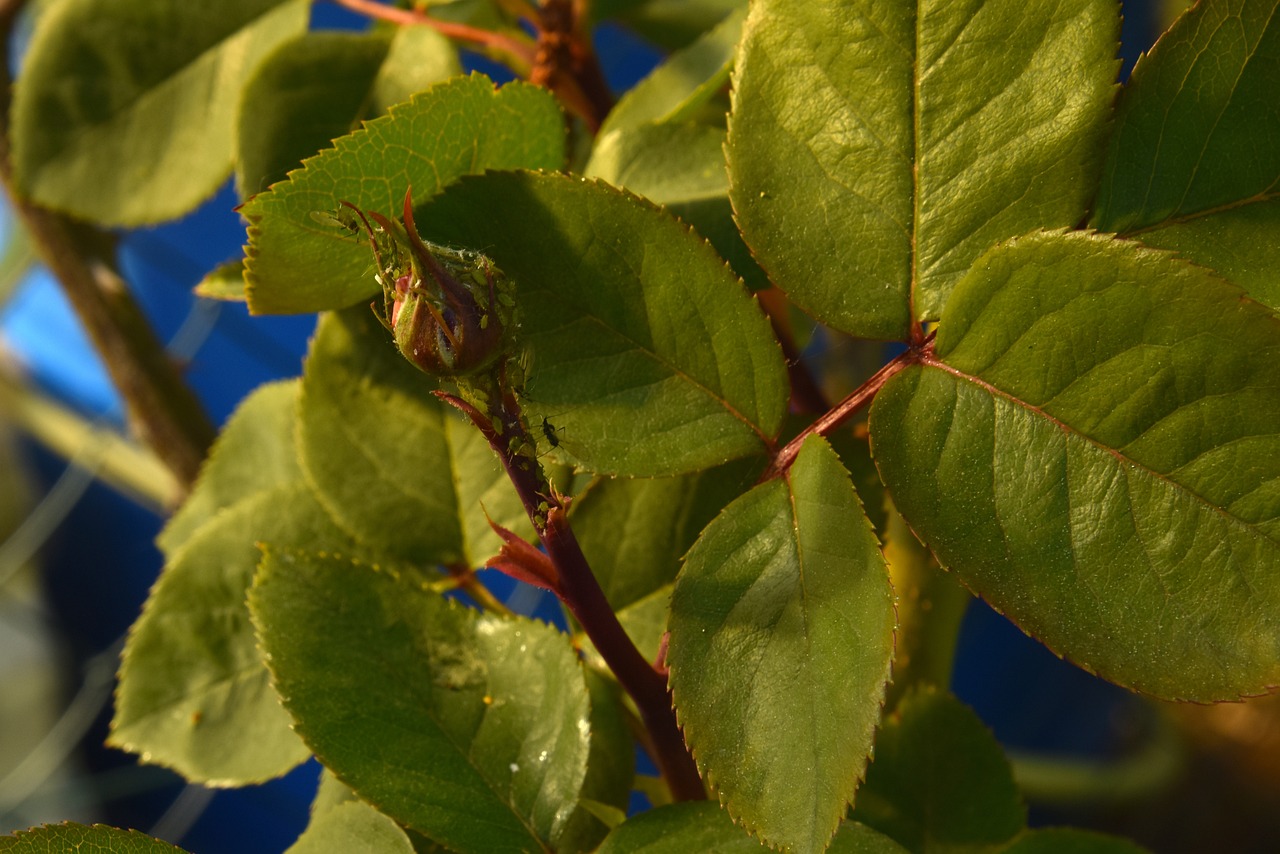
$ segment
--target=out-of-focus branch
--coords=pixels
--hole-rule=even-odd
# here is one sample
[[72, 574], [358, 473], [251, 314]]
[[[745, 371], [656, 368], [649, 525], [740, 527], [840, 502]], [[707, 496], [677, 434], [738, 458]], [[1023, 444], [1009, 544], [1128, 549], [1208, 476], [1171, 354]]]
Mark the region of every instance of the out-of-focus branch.
[[26, 0], [0, 0], [0, 177], [16, 215], [27, 230], [40, 257], [57, 278], [102, 359], [115, 386], [124, 401], [131, 427], [169, 468], [185, 490], [193, 484], [202, 461], [216, 432], [194, 393], [182, 378], [177, 365], [171, 360], [124, 282], [105, 264], [88, 254], [68, 218], [37, 205], [15, 193], [8, 122], [11, 98], [9, 43], [15, 21]]
[[332, 0], [335, 4], [362, 15], [402, 25], [417, 25], [428, 26], [446, 37], [507, 54], [513, 62], [512, 67], [518, 73], [526, 73], [534, 62], [535, 50], [529, 43], [509, 35], [490, 31], [455, 22], [441, 20], [421, 12], [387, 5], [376, 0]]

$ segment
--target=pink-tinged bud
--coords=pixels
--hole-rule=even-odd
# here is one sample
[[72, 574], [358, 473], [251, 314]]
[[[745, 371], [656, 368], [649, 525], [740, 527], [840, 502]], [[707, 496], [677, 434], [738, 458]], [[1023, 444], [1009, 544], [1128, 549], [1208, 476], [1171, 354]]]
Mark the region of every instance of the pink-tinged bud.
[[516, 326], [511, 288], [501, 270], [480, 252], [453, 249], [430, 243], [419, 237], [414, 223], [410, 195], [405, 194], [403, 224], [371, 212], [376, 229], [365, 220], [379, 269], [378, 279], [384, 290], [384, 322], [390, 327], [400, 353], [425, 372], [444, 377], [464, 377], [489, 368], [511, 349], [511, 338]]

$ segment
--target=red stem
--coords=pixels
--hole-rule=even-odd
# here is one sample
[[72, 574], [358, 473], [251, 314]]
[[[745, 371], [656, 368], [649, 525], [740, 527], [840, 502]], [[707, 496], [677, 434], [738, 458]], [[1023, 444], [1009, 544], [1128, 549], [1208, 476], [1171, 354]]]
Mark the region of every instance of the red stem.
[[388, 6], [374, 0], [332, 0], [335, 4], [369, 17], [403, 25], [425, 25], [450, 38], [493, 49], [509, 54], [520, 66], [515, 70], [523, 72], [533, 65], [535, 57], [535, 47], [508, 35], [449, 21], [443, 21], [417, 11]]
[[769, 468], [762, 477], [762, 481], [778, 476], [787, 471], [798, 455], [806, 439], [813, 434], [828, 436], [869, 404], [881, 387], [894, 375], [907, 367], [922, 362], [929, 339], [920, 346], [911, 348], [889, 362], [857, 389], [812, 423], [778, 452]]
[[462, 399], [439, 390], [435, 395], [464, 413], [481, 432], [500, 459], [559, 575], [557, 594], [567, 606], [635, 704], [652, 740], [655, 759], [676, 800], [698, 800], [707, 797], [702, 782], [678, 726], [665, 675], [644, 658], [624, 631], [585, 558], [569, 524], [564, 503], [547, 484], [539, 468], [517, 450], [523, 442], [533, 443], [520, 418], [518, 404], [509, 394], [502, 404], [503, 431], [499, 434], [489, 417]]

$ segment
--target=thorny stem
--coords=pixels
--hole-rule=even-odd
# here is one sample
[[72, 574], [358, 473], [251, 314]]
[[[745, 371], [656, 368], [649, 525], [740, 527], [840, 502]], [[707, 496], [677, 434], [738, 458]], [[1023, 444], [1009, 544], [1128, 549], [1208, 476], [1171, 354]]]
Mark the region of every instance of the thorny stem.
[[557, 595], [571, 611], [619, 681], [632, 698], [651, 737], [654, 757], [676, 800], [699, 800], [707, 796], [678, 726], [665, 675], [645, 660], [626, 634], [590, 568], [569, 523], [564, 500], [547, 483], [538, 465], [520, 449], [535, 446], [523, 421], [515, 395], [505, 391], [497, 417], [502, 421], [501, 431], [495, 428], [492, 418], [460, 398], [440, 390], [435, 394], [464, 413], [479, 429], [501, 461], [558, 573]]
[[11, 91], [9, 41], [16, 19], [26, 0], [0, 0], [0, 177], [13, 208], [37, 248], [38, 254], [61, 284], [126, 405], [129, 421], [143, 443], [153, 450], [178, 479], [184, 493], [193, 483], [216, 431], [197, 398], [167, 354], [125, 283], [103, 263], [90, 259], [74, 232], [72, 221], [21, 197], [15, 190], [8, 125]]
[[778, 476], [787, 471], [798, 455], [806, 439], [813, 434], [827, 436], [846, 422], [870, 403], [883, 385], [894, 375], [909, 366], [920, 363], [926, 358], [931, 338], [926, 338], [921, 344], [912, 347], [888, 363], [858, 388], [816, 420], [780, 450], [763, 476], [762, 481]]
[[513, 70], [523, 74], [535, 64], [535, 48], [527, 42], [509, 35], [454, 22], [436, 19], [422, 12], [390, 6], [374, 0], [331, 0], [337, 5], [366, 16], [402, 25], [422, 25], [430, 27], [446, 37], [502, 52], [514, 60]]

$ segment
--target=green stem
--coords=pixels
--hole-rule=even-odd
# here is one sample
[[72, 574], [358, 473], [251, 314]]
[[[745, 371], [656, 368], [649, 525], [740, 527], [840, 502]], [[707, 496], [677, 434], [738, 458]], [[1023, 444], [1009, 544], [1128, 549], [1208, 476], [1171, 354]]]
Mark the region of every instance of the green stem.
[[886, 696], [886, 708], [892, 710], [903, 696], [917, 683], [930, 683], [944, 689], [948, 688], [951, 680], [959, 630], [971, 596], [950, 574], [942, 570], [928, 550], [920, 544], [891, 503], [886, 499], [889, 512], [884, 551], [897, 599], [898, 630], [896, 635], [892, 682]]
[[1014, 751], [1007, 751], [1018, 786], [1030, 801], [1062, 807], [1128, 803], [1149, 798], [1167, 789], [1186, 769], [1187, 750], [1178, 732], [1163, 715], [1157, 715], [1154, 730], [1146, 741], [1136, 752], [1113, 761], [1096, 761], [1051, 757]]
[[13, 26], [26, 0], [0, 0], [0, 177], [16, 215], [29, 234], [42, 260], [57, 278], [124, 401], [131, 425], [141, 439], [169, 468], [185, 490], [193, 484], [216, 431], [196, 397], [170, 359], [124, 282], [102, 263], [87, 255], [71, 221], [22, 197], [16, 190], [11, 155], [9, 119], [12, 83], [7, 71], [11, 62], [8, 47]]

